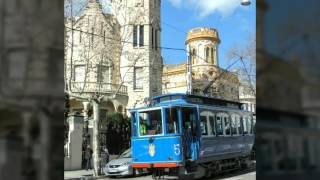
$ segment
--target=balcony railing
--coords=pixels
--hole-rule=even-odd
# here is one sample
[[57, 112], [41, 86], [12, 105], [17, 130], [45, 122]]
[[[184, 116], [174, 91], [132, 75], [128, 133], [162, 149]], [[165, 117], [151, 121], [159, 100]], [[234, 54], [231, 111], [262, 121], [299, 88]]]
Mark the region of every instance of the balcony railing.
[[121, 87], [119, 88], [120, 85], [118, 84], [105, 83], [93, 82], [71, 82], [71, 92], [76, 93], [98, 93], [111, 94], [116, 92], [117, 91], [118, 91], [117, 94], [127, 95], [127, 86], [121, 85]]

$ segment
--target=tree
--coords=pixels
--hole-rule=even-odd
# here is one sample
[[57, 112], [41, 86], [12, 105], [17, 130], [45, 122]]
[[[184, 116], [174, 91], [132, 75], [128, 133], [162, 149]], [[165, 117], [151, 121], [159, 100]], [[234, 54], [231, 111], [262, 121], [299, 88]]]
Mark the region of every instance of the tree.
[[227, 58], [229, 60], [239, 59], [240, 61], [240, 66], [236, 68], [237, 74], [239, 78], [242, 83], [249, 88], [249, 92], [247, 93], [253, 94], [255, 97], [256, 93], [256, 41], [255, 36], [249, 36], [244, 46], [236, 45], [235, 45], [228, 51]]

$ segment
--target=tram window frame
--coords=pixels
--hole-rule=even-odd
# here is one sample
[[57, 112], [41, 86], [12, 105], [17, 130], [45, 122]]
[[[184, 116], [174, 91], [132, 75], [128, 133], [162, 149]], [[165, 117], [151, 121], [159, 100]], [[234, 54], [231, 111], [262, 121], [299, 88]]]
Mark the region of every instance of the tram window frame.
[[[139, 121], [138, 122], [138, 127], [139, 137], [156, 136], [160, 136], [164, 134], [164, 129], [162, 117], [162, 109], [160, 108], [156, 108], [158, 109], [152, 109], [139, 111], [138, 114]], [[160, 133], [159, 130], [157, 134], [157, 129], [153, 129], [149, 130], [148, 127], [152, 126], [150, 125], [146, 125], [146, 134], [142, 134], [141, 131], [141, 124], [142, 126], [141, 121], [142, 123], [141, 118], [141, 114], [145, 113], [154, 112], [157, 111], [161, 112], [159, 113], [160, 115], [160, 119], [158, 119], [160, 123], [161, 124], [157, 124], [160, 125]], [[152, 123], [151, 121], [150, 123]]]
[[243, 133], [244, 135], [249, 134], [248, 131], [247, 127], [247, 123], [248, 115], [243, 115], [242, 117], [242, 121]]
[[[231, 136], [231, 125], [230, 116], [226, 114], [224, 114], [223, 119], [223, 132], [225, 136]], [[225, 122], [227, 121], [229, 125], [229, 126], [227, 129]], [[227, 134], [227, 130], [229, 130], [228, 132]]]
[[[193, 136], [195, 136], [197, 133], [197, 123], [196, 125], [197, 117], [197, 111], [196, 107], [181, 107], [181, 111], [182, 117], [181, 116], [182, 121], [182, 125], [183, 131], [187, 131], [185, 130], [187, 129], [191, 131]], [[193, 114], [193, 116], [189, 116], [189, 123], [190, 123], [188, 127], [186, 129], [185, 122], [186, 122], [185, 119], [186, 115], [185, 110], [192, 111], [194, 111], [189, 115]], [[194, 117], [194, 121], [193, 119]]]
[[[179, 108], [177, 107], [168, 107], [164, 109], [165, 113], [165, 123], [164, 121], [166, 129], [165, 134], [178, 134], [180, 133], [179, 122]], [[168, 129], [169, 129], [168, 126], [168, 117], [169, 117], [167, 113], [168, 110], [173, 110], [171, 109], [175, 109], [176, 111], [176, 120], [174, 120], [172, 121], [172, 116], [170, 116], [171, 118], [171, 120], [169, 121], [174, 122], [173, 123], [173, 128], [174, 132], [169, 132]], [[176, 124], [175, 126], [174, 124], [175, 122]], [[171, 112], [173, 111], [169, 111]]]
[[[231, 122], [232, 128], [236, 128], [235, 129], [236, 133], [234, 133], [232, 132], [232, 135], [242, 135], [243, 133], [243, 131], [241, 123], [242, 123], [241, 120], [241, 115], [240, 115], [237, 113], [232, 113], [231, 118]], [[234, 129], [231, 130], [233, 131]], [[236, 127], [233, 127], [234, 126]]]
[[[200, 115], [200, 121], [201, 135], [203, 136], [207, 136], [209, 135], [208, 126], [207, 116]], [[203, 131], [204, 129], [205, 131], [205, 132]]]
[[238, 125], [237, 121], [236, 114], [232, 113], [230, 117], [231, 117], [231, 133], [232, 135], [236, 135], [240, 134], [238, 133], [238, 129], [236, 128], [238, 128], [237, 123]]
[[[211, 109], [205, 108], [200, 108], [200, 115], [199, 113], [200, 119], [200, 124], [201, 132], [202, 136], [209, 137], [216, 136], [215, 124], [215, 113]], [[203, 131], [203, 126], [205, 126], [206, 130], [205, 128], [206, 133], [202, 133]], [[207, 125], [201, 125], [205, 123]]]
[[238, 121], [236, 122], [238, 122], [237, 126], [238, 132], [239, 135], [243, 135], [243, 131], [242, 120], [242, 116], [240, 114], [236, 114], [238, 115]]
[[252, 128], [253, 130], [252, 125], [252, 116], [250, 115], [246, 117], [248, 117], [247, 125], [248, 133], [248, 134], [252, 134]]
[[139, 136], [137, 134], [137, 116], [136, 118], [137, 112], [131, 112], [131, 133], [132, 137], [135, 137]]
[[212, 136], [216, 136], [217, 135], [216, 130], [216, 128], [215, 115], [211, 115], [213, 116], [209, 115], [208, 117], [209, 119], [208, 118], [211, 128], [211, 134]]
[[[224, 130], [222, 116], [219, 114], [217, 114], [215, 119], [216, 129], [216, 136], [223, 136], [224, 134]], [[219, 120], [219, 124], [218, 122]]]

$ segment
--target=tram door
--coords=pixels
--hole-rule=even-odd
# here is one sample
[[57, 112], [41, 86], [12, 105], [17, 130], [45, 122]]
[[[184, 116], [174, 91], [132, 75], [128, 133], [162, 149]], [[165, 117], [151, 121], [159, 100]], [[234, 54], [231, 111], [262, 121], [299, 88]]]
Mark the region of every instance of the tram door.
[[183, 132], [183, 136], [184, 154], [184, 158], [187, 160], [191, 160], [193, 161], [197, 159], [199, 148], [199, 137], [197, 121], [197, 110], [196, 108], [186, 107], [182, 107], [181, 110], [181, 119]]

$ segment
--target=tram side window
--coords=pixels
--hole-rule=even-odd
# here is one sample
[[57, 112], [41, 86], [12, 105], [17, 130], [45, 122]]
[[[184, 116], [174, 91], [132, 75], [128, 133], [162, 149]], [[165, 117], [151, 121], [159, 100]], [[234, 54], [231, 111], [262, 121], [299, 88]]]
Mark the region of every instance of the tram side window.
[[252, 134], [252, 120], [251, 116], [248, 116], [247, 121], [247, 126], [248, 134]]
[[237, 115], [236, 118], [238, 133], [238, 134], [242, 135], [243, 134], [243, 130], [241, 124], [241, 119], [239, 115]]
[[224, 127], [224, 134], [227, 135], [231, 135], [230, 124], [229, 120], [227, 116], [225, 116], [223, 117]]
[[139, 131], [141, 136], [150, 135], [154, 135], [163, 133], [162, 132], [162, 125], [161, 110], [152, 110], [154, 111], [139, 112]]
[[212, 135], [216, 136], [216, 129], [215, 125], [214, 118], [213, 116], [209, 116], [209, 120], [211, 127]]
[[206, 116], [200, 116], [200, 121], [201, 119], [200, 123], [201, 131], [202, 135], [208, 135], [208, 127], [207, 120]]
[[178, 116], [178, 109], [176, 108], [167, 108], [166, 110], [165, 108], [166, 118], [166, 133], [169, 134], [175, 134], [179, 133]]
[[191, 108], [182, 108], [182, 119], [183, 123], [182, 121], [183, 129], [187, 132], [191, 132], [195, 133], [196, 131], [196, 114], [195, 109]]
[[248, 134], [248, 129], [247, 125], [248, 117], [247, 116], [243, 116], [243, 122], [242, 120], [243, 126], [243, 134]]
[[232, 135], [237, 135], [238, 134], [237, 131], [237, 122], [236, 115], [232, 115], [231, 118], [232, 116], [231, 121], [231, 127]]
[[136, 120], [136, 114], [134, 111], [132, 114], [131, 112], [131, 116], [132, 128], [131, 126], [132, 130], [132, 135], [133, 137], [137, 136], [137, 132], [136, 131], [137, 127]]
[[217, 134], [218, 135], [223, 135], [223, 127], [222, 120], [221, 116], [217, 116], [216, 119], [216, 126], [217, 130], [216, 128]]

